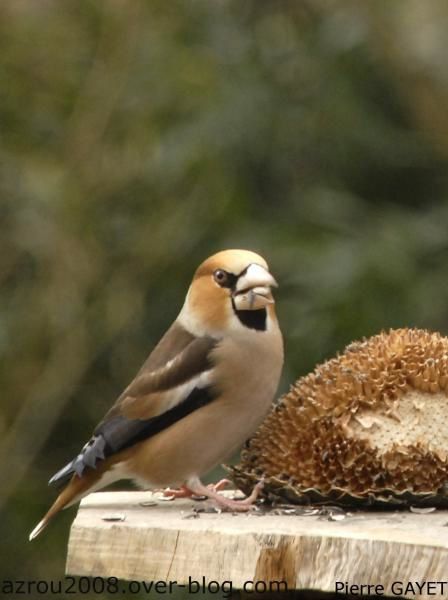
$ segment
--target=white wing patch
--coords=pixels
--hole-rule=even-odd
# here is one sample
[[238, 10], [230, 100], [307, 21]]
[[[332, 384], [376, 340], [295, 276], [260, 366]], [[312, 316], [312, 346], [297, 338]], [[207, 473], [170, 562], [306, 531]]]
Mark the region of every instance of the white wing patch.
[[[213, 369], [210, 369], [191, 379], [189, 381], [174, 388], [168, 392], [164, 404], [164, 412], [165, 412], [177, 405], [187, 398], [192, 391], [196, 388], [202, 389], [210, 385], [213, 379]], [[159, 415], [164, 413], [160, 412]]]

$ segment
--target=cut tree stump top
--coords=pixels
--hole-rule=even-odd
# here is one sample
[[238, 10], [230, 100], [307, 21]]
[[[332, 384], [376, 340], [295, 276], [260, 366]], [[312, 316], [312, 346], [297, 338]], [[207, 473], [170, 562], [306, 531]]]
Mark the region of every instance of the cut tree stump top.
[[[251, 581], [285, 581], [289, 590], [308, 589], [334, 592], [336, 581], [352, 584], [382, 584], [387, 596], [394, 582], [446, 581], [448, 570], [448, 510], [422, 514], [404, 511], [390, 512], [351, 512], [340, 520], [333, 521], [318, 515], [307, 516], [266, 514], [199, 513], [195, 518], [193, 510], [205, 508], [209, 504], [188, 499], [167, 501], [149, 492], [104, 492], [92, 494], [83, 500], [70, 532], [66, 570], [67, 574], [106, 577], [116, 577], [120, 579], [188, 583], [189, 579], [223, 582], [232, 581], [233, 589], [241, 589]], [[438, 597], [426, 589], [419, 598]]]

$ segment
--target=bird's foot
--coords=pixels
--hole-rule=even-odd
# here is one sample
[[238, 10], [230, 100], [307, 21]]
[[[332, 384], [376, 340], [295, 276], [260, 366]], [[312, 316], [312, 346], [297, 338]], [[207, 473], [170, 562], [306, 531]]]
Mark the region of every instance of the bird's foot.
[[[188, 488], [192, 490], [195, 495], [205, 496], [213, 500], [216, 506], [220, 509], [235, 512], [246, 512], [255, 509], [255, 503], [264, 485], [263, 481], [258, 482], [254, 487], [250, 495], [242, 500], [237, 500], [228, 498], [218, 493], [218, 490], [212, 487], [203, 485], [198, 478], [188, 482]], [[227, 485], [227, 480], [222, 480], [216, 484], [222, 486], [218, 489], [223, 489], [223, 485]]]
[[222, 479], [217, 482], [213, 484], [209, 484], [208, 483], [207, 488], [217, 492], [221, 491], [225, 489], [229, 486], [233, 484], [232, 483], [229, 479]]
[[[208, 496], [205, 494], [198, 494], [187, 486], [183, 485], [179, 488], [166, 488], [162, 491], [163, 497], [173, 499], [182, 498], [201, 497], [203, 498]], [[221, 491], [233, 483], [228, 479], [221, 479], [216, 483], [207, 485], [207, 489], [216, 492]]]
[[195, 495], [195, 493], [185, 485], [183, 485], [179, 488], [166, 488], [162, 491], [163, 497], [172, 499], [181, 498], [189, 498]]

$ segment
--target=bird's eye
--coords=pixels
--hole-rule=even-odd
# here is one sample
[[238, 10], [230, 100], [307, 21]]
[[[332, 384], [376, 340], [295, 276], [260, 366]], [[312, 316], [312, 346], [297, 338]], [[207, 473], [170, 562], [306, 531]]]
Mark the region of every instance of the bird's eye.
[[225, 271], [221, 269], [217, 269], [214, 273], [214, 280], [221, 286], [225, 286], [227, 283], [229, 279], [228, 273]]

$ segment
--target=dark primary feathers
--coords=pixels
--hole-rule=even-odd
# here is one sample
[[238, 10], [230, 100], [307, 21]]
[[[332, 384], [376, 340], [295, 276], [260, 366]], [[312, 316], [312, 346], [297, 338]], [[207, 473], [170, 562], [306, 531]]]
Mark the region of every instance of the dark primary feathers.
[[170, 328], [147, 360], [134, 380], [122, 394], [95, 429], [92, 437], [77, 456], [60, 470], [50, 479], [49, 484], [61, 485], [67, 482], [74, 473], [81, 477], [86, 467], [96, 468], [98, 462], [162, 431], [187, 415], [212, 401], [216, 395], [210, 386], [194, 386], [185, 397], [180, 397], [169, 409], [162, 412], [163, 403], [157, 402], [160, 397], [179, 386], [195, 379], [201, 374], [211, 369], [212, 363], [210, 355], [218, 341], [210, 337], [197, 338], [188, 333], [180, 325], [176, 324]]

